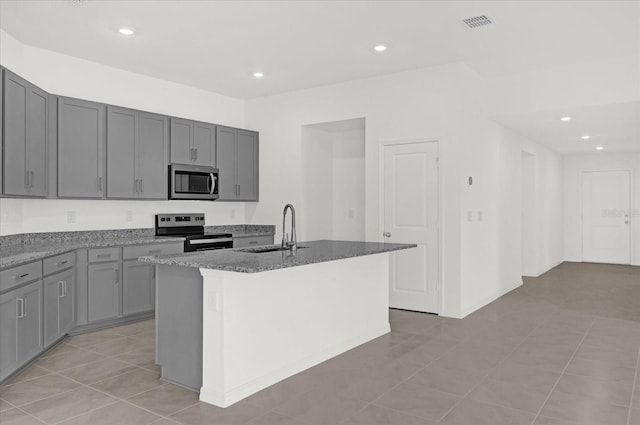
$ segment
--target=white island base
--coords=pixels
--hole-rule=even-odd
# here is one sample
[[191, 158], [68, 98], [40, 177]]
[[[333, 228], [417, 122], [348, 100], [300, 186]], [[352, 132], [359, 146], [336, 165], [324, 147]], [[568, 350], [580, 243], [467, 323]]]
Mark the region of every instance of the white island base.
[[389, 332], [388, 298], [389, 286], [388, 252], [257, 273], [241, 273], [200, 268], [203, 281], [203, 298], [202, 383], [199, 400], [221, 407], [226, 407], [286, 378], [357, 346]]

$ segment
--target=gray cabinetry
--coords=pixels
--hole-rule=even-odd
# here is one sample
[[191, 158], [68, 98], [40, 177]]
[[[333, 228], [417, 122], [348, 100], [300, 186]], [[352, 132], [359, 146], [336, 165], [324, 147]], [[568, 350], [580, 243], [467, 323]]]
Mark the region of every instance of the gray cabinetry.
[[0, 381], [3, 380], [21, 366], [28, 362], [42, 351], [43, 345], [42, 320], [42, 279], [35, 282], [10, 291], [0, 296], [0, 347]]
[[105, 192], [104, 171], [105, 105], [76, 99], [58, 97], [58, 197], [87, 198], [103, 198]]
[[75, 325], [74, 306], [75, 282], [75, 269], [72, 268], [45, 278], [44, 281], [44, 347], [48, 347], [68, 332]]
[[171, 118], [171, 162], [176, 163], [200, 165], [212, 166], [216, 167], [216, 125], [177, 118]]
[[258, 201], [258, 133], [239, 129], [217, 126], [217, 163], [219, 170], [219, 200]]
[[233, 248], [238, 248], [254, 246], [272, 245], [274, 241], [274, 235], [265, 235], [263, 236], [257, 236], [235, 237], [233, 239]]
[[107, 111], [107, 197], [116, 198], [167, 199], [167, 175], [168, 157], [167, 159], [169, 122], [167, 117], [118, 107], [108, 106]]
[[155, 264], [145, 263], [133, 260], [134, 261], [124, 261], [123, 266], [123, 314], [127, 315], [149, 311], [155, 309]]
[[89, 322], [115, 318], [120, 316], [121, 299], [120, 280], [120, 266], [118, 262], [108, 262], [104, 263], [89, 264], [88, 269], [88, 304], [87, 309]]
[[7, 195], [45, 197], [47, 188], [46, 167], [47, 163], [48, 127], [48, 94], [25, 80], [10, 72], [5, 70], [3, 78], [3, 120], [4, 124], [3, 151], [3, 192]]

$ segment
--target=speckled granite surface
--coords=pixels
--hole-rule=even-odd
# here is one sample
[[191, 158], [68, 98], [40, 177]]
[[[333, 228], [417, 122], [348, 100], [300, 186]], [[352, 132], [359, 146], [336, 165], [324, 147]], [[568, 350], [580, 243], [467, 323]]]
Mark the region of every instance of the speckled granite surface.
[[416, 247], [412, 244], [397, 244], [365, 242], [324, 240], [299, 242], [299, 245], [308, 247], [297, 250], [294, 255], [289, 251], [278, 251], [262, 253], [251, 253], [243, 252], [239, 249], [234, 249], [152, 257], [141, 257], [140, 261], [159, 264], [181, 266], [247, 273], [261, 272], [349, 258], [394, 251]]
[[[0, 270], [81, 248], [88, 248], [159, 243], [183, 242], [183, 238], [155, 237], [155, 229], [151, 228], [127, 229], [88, 231], [33, 233], [0, 236]], [[268, 235], [274, 234], [276, 226], [268, 225], [221, 225], [223, 226], [205, 226], [205, 233], [232, 233], [234, 237]]]

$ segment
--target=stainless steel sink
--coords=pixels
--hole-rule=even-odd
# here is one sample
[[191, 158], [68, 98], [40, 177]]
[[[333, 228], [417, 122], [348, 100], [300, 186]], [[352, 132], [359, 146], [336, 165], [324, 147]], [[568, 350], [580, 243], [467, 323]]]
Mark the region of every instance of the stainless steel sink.
[[[269, 246], [250, 247], [248, 248], [236, 249], [236, 251], [248, 253], [264, 253], [280, 251], [288, 251], [290, 249], [284, 248], [280, 245], [267, 245]], [[302, 246], [298, 245], [297, 248], [300, 249], [309, 248], [306, 246]]]

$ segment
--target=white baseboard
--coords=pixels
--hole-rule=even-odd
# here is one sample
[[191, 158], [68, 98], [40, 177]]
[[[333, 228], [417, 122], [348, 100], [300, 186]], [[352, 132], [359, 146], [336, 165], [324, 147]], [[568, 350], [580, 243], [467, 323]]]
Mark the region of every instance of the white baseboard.
[[522, 278], [510, 286], [488, 296], [479, 302], [468, 308], [463, 308], [463, 313], [461, 319], [481, 308], [492, 302], [511, 291], [523, 285], [523, 281]]
[[245, 383], [226, 392], [217, 391], [203, 386], [200, 390], [200, 400], [221, 407], [227, 407], [259, 391], [298, 373], [365, 343], [390, 332], [390, 325], [387, 323], [380, 328], [373, 330], [369, 330], [358, 337], [347, 340], [327, 348], [311, 356], [306, 357], [292, 363], [284, 367]]

